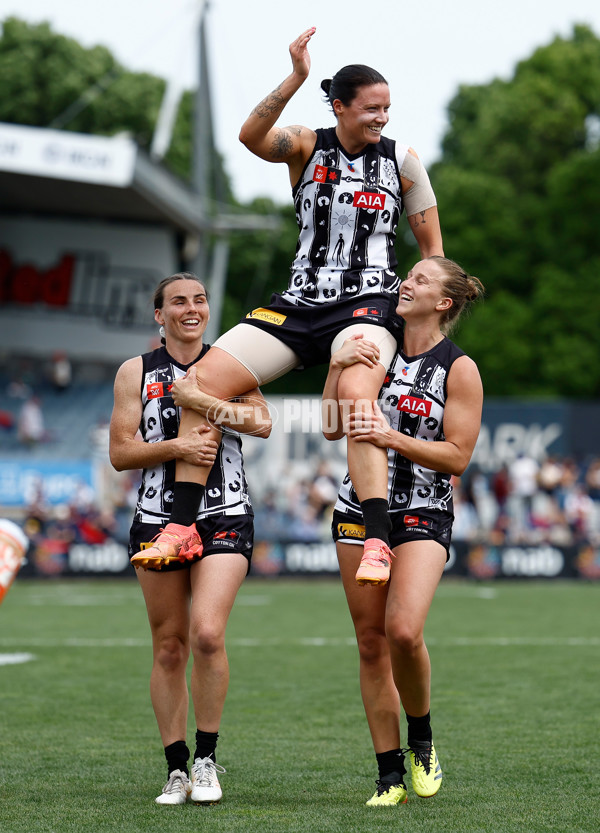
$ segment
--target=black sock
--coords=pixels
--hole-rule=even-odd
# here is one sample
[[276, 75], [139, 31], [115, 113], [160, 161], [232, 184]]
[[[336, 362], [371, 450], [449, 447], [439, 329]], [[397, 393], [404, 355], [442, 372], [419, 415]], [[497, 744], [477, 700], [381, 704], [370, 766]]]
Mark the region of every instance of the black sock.
[[194, 756], [194, 760], [199, 758], [202, 759], [209, 757], [216, 762], [216, 749], [218, 737], [219, 737], [218, 732], [204, 732], [200, 730], [196, 730], [196, 747]]
[[432, 739], [432, 732], [430, 722], [430, 711], [426, 715], [419, 717], [414, 717], [406, 714], [408, 726], [408, 744], [411, 748], [415, 744], [431, 743]]
[[396, 749], [381, 753], [376, 753], [380, 781], [393, 773], [399, 773], [401, 781], [406, 771], [404, 763], [404, 757], [401, 749]]
[[377, 538], [383, 540], [389, 547], [389, 534], [392, 526], [388, 511], [388, 504], [387, 499], [381, 498], [372, 498], [360, 502], [365, 526], [365, 540], [371, 538]]
[[189, 750], [184, 740], [182, 740], [173, 743], [164, 748], [164, 751], [168, 767], [168, 776], [175, 770], [180, 770], [189, 775], [188, 767], [187, 763], [189, 758]]
[[205, 491], [205, 486], [203, 485], [190, 482], [175, 482], [173, 490], [173, 506], [169, 522], [176, 523], [185, 526], [189, 526], [194, 523], [197, 517], [200, 503]]

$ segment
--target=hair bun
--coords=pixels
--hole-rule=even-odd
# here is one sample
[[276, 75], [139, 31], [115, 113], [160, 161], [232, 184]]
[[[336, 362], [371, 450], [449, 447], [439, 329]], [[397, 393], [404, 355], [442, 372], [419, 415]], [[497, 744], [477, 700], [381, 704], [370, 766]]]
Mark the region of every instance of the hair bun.
[[321, 88], [326, 95], [329, 95], [330, 90], [332, 82], [332, 81], [331, 77], [330, 79], [325, 79], [321, 81]]

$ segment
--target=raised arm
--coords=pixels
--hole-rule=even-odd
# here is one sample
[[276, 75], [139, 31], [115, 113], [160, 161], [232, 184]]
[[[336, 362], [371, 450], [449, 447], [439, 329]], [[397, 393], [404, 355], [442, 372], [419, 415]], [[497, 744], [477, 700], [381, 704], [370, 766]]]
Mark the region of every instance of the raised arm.
[[290, 180], [296, 181], [314, 145], [316, 136], [314, 131], [302, 126], [296, 125], [280, 128], [274, 126], [287, 103], [302, 85], [308, 76], [310, 69], [310, 57], [308, 51], [308, 44], [316, 29], [312, 26], [296, 39], [289, 48], [292, 65], [292, 73], [255, 107], [242, 126], [239, 136], [240, 141], [253, 153], [266, 161], [287, 163], [290, 168]]
[[203, 427], [199, 427], [180, 437], [153, 443], [147, 443], [136, 437], [142, 416], [141, 388], [142, 368], [142, 360], [139, 356], [125, 362], [118, 370], [114, 386], [114, 405], [111, 419], [109, 452], [112, 465], [118, 471], [148, 468], [170, 460], [183, 459], [195, 465], [210, 466], [214, 462], [218, 448], [218, 443], [203, 436], [210, 429]]
[[207, 394], [198, 387], [196, 368], [192, 365], [186, 376], [174, 382], [171, 391], [175, 404], [195, 411], [205, 417], [212, 424], [220, 428], [227, 427], [243, 434], [251, 434], [267, 439], [271, 432], [272, 420], [266, 400], [258, 387], [233, 401], [225, 401]]
[[392, 428], [375, 402], [372, 416], [362, 414], [352, 415], [349, 421], [349, 435], [360, 441], [368, 441], [380, 447], [391, 448], [416, 464], [431, 470], [460, 476], [466, 468], [471, 458], [480, 431], [483, 396], [483, 389], [477, 366], [468, 356], [461, 356], [452, 364], [447, 381], [447, 397], [444, 410], [444, 440], [432, 442], [410, 437]]

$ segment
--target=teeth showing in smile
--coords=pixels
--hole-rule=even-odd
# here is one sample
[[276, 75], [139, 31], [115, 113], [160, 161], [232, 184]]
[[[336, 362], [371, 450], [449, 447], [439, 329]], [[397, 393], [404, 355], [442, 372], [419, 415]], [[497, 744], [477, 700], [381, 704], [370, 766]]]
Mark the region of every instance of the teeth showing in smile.
[[407, 301], [411, 301], [413, 300], [412, 296], [407, 295], [406, 293], [402, 293], [401, 296], [401, 300]]
[[380, 133], [382, 129], [382, 127], [380, 126], [370, 126], [370, 128], [372, 131]]
[[186, 326], [191, 325], [197, 325], [199, 322], [195, 319], [187, 319], [189, 320], [185, 320], [181, 323]]

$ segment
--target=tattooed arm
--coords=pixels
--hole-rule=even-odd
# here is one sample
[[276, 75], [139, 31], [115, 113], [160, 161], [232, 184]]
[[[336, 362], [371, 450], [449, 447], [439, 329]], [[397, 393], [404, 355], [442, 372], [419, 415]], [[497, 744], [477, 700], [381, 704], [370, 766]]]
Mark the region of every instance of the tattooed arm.
[[299, 125], [277, 128], [275, 124], [287, 103], [297, 91], [307, 78], [310, 70], [310, 57], [308, 51], [308, 43], [316, 30], [312, 27], [299, 36], [289, 47], [293, 67], [292, 73], [255, 107], [243, 125], [239, 136], [240, 140], [248, 149], [261, 158], [271, 162], [286, 162], [290, 168], [290, 176], [292, 183], [296, 181], [314, 145], [315, 139], [314, 131]]
[[401, 168], [401, 181], [408, 221], [420, 250], [422, 259], [434, 255], [444, 256], [443, 244], [435, 195], [432, 188], [427, 174], [420, 162], [414, 149], [409, 148]]
[[434, 255], [444, 256], [444, 254], [440, 224], [437, 206], [433, 206], [425, 210], [412, 215], [407, 218], [412, 231], [419, 247], [420, 253], [422, 258], [426, 258]]

